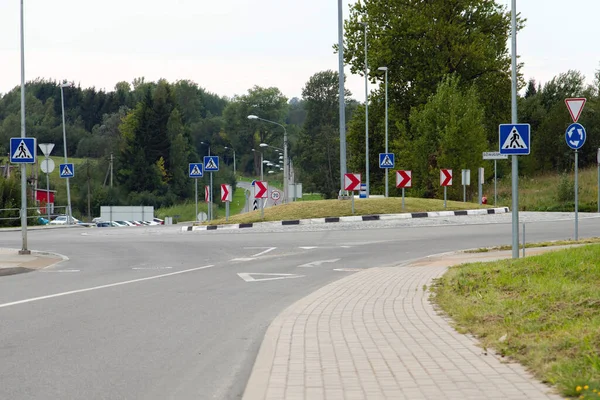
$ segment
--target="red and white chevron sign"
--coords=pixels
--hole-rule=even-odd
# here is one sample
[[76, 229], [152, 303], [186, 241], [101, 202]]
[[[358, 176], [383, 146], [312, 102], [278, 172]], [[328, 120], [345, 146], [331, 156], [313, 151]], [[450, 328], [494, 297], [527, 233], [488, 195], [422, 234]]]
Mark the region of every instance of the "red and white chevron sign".
[[231, 185], [225, 184], [221, 184], [221, 201], [224, 202], [228, 202], [232, 201], [232, 192]]
[[440, 185], [443, 186], [452, 186], [452, 170], [450, 169], [441, 169], [440, 172]]
[[408, 170], [398, 170], [396, 173], [396, 187], [399, 188], [408, 188], [412, 187], [412, 171]]
[[360, 189], [361, 179], [361, 174], [350, 173], [346, 173], [344, 177], [344, 190], [351, 191], [355, 191]]
[[268, 183], [263, 181], [255, 181], [254, 188], [254, 198], [258, 199], [259, 198], [268, 198]]

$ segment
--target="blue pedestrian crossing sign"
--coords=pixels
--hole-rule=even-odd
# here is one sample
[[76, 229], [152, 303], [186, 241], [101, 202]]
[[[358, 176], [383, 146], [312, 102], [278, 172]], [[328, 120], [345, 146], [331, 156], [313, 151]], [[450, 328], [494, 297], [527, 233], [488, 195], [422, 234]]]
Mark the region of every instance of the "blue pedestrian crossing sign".
[[202, 178], [203, 176], [203, 164], [201, 163], [190, 163], [189, 166], [189, 177], [192, 178]]
[[205, 156], [203, 160], [204, 162], [204, 170], [207, 172], [214, 172], [219, 171], [219, 157], [217, 156]]
[[64, 164], [60, 164], [59, 167], [59, 174], [61, 178], [73, 178], [74, 176], [74, 164], [72, 163], [66, 163]]
[[22, 138], [10, 138], [10, 163], [35, 163], [36, 159], [36, 138]]
[[567, 129], [565, 133], [565, 138], [568, 146], [575, 150], [580, 149], [586, 141], [586, 133], [585, 129], [581, 124], [577, 123], [572, 123]]
[[380, 153], [379, 156], [379, 164], [380, 168], [387, 169], [394, 168], [395, 164], [395, 157], [393, 153]]
[[530, 155], [530, 124], [501, 124], [499, 127], [499, 146], [500, 154], [513, 155]]

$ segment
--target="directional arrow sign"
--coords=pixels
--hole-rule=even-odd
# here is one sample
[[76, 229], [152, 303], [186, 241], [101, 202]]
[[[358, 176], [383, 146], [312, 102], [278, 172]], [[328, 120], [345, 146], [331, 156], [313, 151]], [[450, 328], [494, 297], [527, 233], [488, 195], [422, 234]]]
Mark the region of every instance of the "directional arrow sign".
[[412, 171], [398, 170], [396, 174], [396, 187], [399, 188], [408, 188], [412, 187]]
[[232, 193], [231, 186], [227, 184], [221, 184], [221, 201], [224, 202], [232, 201]]
[[300, 267], [316, 267], [321, 265], [325, 263], [334, 263], [340, 260], [340, 258], [335, 258], [337, 259], [323, 260], [315, 261], [301, 265], [297, 266]]
[[354, 191], [359, 190], [360, 185], [361, 181], [361, 174], [347, 173], [344, 176], [344, 184], [345, 190], [350, 191]]
[[586, 98], [566, 98], [565, 101], [573, 122], [577, 122], [586, 103]]
[[[304, 276], [302, 275], [292, 274], [276, 273], [238, 273], [238, 276], [247, 282], [270, 281], [275, 280], [288, 279], [299, 278]], [[253, 276], [257, 276], [256, 278]]]
[[259, 198], [267, 198], [268, 196], [268, 183], [263, 181], [255, 181], [254, 190], [254, 198], [258, 199]]
[[586, 140], [586, 133], [585, 129], [581, 124], [577, 123], [572, 123], [567, 129], [565, 135], [566, 142], [569, 147], [576, 150], [582, 147]]
[[452, 186], [452, 170], [450, 169], [441, 169], [440, 172], [440, 185], [443, 186]]

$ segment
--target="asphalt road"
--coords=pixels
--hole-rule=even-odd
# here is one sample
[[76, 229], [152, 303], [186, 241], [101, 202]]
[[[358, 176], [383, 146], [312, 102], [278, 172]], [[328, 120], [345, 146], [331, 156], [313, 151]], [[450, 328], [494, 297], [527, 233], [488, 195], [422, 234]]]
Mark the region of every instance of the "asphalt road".
[[[275, 233], [252, 231], [220, 231], [182, 232], [180, 227], [167, 227], [39, 230], [29, 232], [29, 248], [65, 254], [70, 259], [47, 270], [0, 278], [0, 399], [7, 399], [192, 399], [239, 399], [242, 394], [265, 330], [272, 319], [287, 306], [316, 289], [357, 269], [402, 264], [423, 256], [461, 249], [510, 244], [511, 227], [509, 223], [452, 224], [414, 227], [367, 224], [348, 229], [344, 224], [310, 230], [293, 228]], [[527, 228], [528, 242], [571, 238], [573, 221], [555, 221], [529, 222]], [[580, 237], [600, 236], [600, 218], [581, 218]], [[20, 232], [0, 232], [2, 247], [20, 248]]]

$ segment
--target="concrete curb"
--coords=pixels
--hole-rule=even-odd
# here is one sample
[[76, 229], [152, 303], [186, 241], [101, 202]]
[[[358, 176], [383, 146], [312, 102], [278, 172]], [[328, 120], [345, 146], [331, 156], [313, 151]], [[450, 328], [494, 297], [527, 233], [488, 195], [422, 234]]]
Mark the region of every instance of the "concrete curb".
[[356, 216], [333, 217], [306, 219], [264, 222], [235, 224], [214, 225], [196, 226], [186, 226], [181, 229], [184, 232], [196, 231], [253, 228], [259, 226], [278, 226], [301, 225], [322, 224], [340, 222], [353, 222], [408, 219], [418, 218], [478, 215], [498, 214], [509, 213], [509, 207], [502, 207], [500, 208], [466, 210], [446, 211], [393, 214], [370, 215]]

